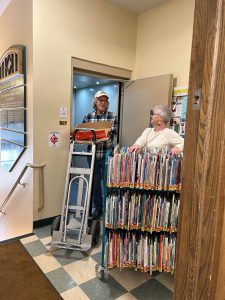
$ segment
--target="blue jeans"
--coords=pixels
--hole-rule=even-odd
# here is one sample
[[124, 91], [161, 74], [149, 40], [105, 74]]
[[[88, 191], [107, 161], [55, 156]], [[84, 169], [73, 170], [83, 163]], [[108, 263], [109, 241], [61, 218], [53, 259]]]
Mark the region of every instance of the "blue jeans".
[[101, 210], [103, 207], [103, 199], [102, 190], [104, 179], [105, 161], [105, 159], [101, 159], [99, 160], [95, 160], [94, 171], [93, 175], [92, 190], [92, 200], [96, 209]]

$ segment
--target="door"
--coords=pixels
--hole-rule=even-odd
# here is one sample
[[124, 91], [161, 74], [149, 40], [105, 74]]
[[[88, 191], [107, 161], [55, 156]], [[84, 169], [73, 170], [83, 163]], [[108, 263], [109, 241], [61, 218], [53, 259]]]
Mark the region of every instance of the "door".
[[120, 137], [119, 141], [121, 146], [125, 145], [128, 146], [132, 145], [141, 134], [145, 128], [149, 127], [150, 115], [150, 111], [154, 106], [159, 105], [166, 105], [170, 104], [172, 95], [172, 85], [173, 75], [169, 74], [155, 77], [146, 78], [128, 82], [123, 85], [122, 92], [122, 96], [120, 118]]
[[225, 9], [225, 1], [219, 0], [195, 0], [195, 11], [189, 84], [186, 131], [185, 136], [184, 158], [182, 169], [182, 184], [178, 239], [176, 263], [174, 300], [221, 300], [225, 299], [225, 241], [224, 237], [225, 229], [225, 183], [224, 179], [225, 163], [225, 128], [224, 124], [225, 108], [224, 100], [225, 96]]

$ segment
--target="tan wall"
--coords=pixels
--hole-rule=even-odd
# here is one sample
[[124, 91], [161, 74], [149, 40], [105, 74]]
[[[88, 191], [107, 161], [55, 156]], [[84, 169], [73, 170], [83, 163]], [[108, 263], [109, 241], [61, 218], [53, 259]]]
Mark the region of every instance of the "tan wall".
[[[33, 18], [34, 32], [34, 125], [34, 163], [46, 162], [45, 175], [45, 209], [39, 214], [37, 210], [38, 196], [36, 181], [36, 176], [34, 179], [34, 216], [35, 220], [50, 217], [59, 214], [61, 210], [68, 152], [69, 136], [69, 118], [67, 126], [59, 126], [59, 106], [65, 106], [70, 107], [71, 87], [71, 57], [78, 57], [96, 62], [133, 70], [135, 59], [136, 37], [136, 17], [121, 10], [102, 0], [68, 0], [64, 1], [58, 0], [34, 0]], [[48, 130], [60, 130], [61, 134], [61, 145], [57, 148], [49, 148], [48, 141]]]
[[135, 79], [143, 78], [173, 73], [177, 80], [177, 86], [188, 85], [192, 38], [194, 11], [194, 0], [169, 0], [138, 16], [137, 40], [136, 57], [135, 71], [134, 75]]
[[[28, 147], [23, 159], [11, 175], [0, 169], [0, 180], [3, 175], [6, 180], [5, 187], [0, 189], [0, 198], [4, 198], [18, 173], [26, 161], [32, 161], [32, 125], [34, 136], [34, 163], [46, 162], [45, 175], [45, 209], [39, 213], [37, 208], [39, 199], [38, 188], [38, 175], [34, 177], [34, 220], [50, 217], [60, 213], [65, 178], [66, 164], [68, 152], [69, 120], [67, 126], [59, 126], [59, 106], [66, 106], [70, 108], [71, 86], [71, 56], [76, 57], [131, 70], [135, 70], [134, 78], [141, 78], [169, 73], [173, 73], [178, 79], [178, 85], [186, 85], [188, 80], [194, 1], [170, 0], [152, 9], [138, 17], [138, 36], [137, 32], [137, 17], [130, 14], [102, 0], [65, 0], [33, 0], [33, 25], [34, 47], [33, 61], [34, 69], [34, 115], [32, 120], [33, 107], [32, 94], [32, 26], [32, 1], [28, 0], [14, 0], [0, 19], [0, 34], [1, 38], [0, 55], [12, 44], [24, 44], [28, 46]], [[48, 130], [61, 130], [61, 145], [57, 148], [48, 148]], [[32, 206], [32, 186], [27, 186], [24, 201], [29, 198], [30, 203], [26, 207]], [[30, 225], [31, 217], [28, 213], [28, 222]], [[137, 51], [136, 62], [135, 59], [135, 51]], [[26, 10], [20, 8], [26, 6]]]
[[[14, 0], [8, 7], [0, 18], [0, 57], [11, 46], [17, 44], [25, 45], [27, 49], [27, 108], [28, 112], [27, 117], [27, 132], [28, 130], [27, 141], [28, 147], [21, 159], [11, 173], [9, 173], [0, 168], [0, 205], [1, 205], [13, 185], [26, 162], [32, 162], [33, 132], [33, 78], [32, 35], [32, 1], [28, 0]], [[30, 169], [22, 181], [27, 183], [25, 189], [19, 185], [6, 208], [6, 215], [0, 215], [0, 240], [2, 240], [29, 233], [32, 231], [33, 213], [33, 189], [32, 172]]]

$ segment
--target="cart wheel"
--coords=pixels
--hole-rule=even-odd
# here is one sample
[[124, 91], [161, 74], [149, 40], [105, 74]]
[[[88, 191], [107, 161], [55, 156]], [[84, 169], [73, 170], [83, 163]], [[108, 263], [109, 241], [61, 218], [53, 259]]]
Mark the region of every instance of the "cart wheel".
[[100, 221], [98, 220], [93, 220], [92, 224], [91, 225], [90, 233], [92, 236], [92, 246], [94, 246], [98, 243], [100, 235]]
[[103, 281], [104, 280], [108, 280], [108, 273], [106, 272], [105, 271], [103, 267], [98, 265], [98, 263], [95, 268], [97, 278]]

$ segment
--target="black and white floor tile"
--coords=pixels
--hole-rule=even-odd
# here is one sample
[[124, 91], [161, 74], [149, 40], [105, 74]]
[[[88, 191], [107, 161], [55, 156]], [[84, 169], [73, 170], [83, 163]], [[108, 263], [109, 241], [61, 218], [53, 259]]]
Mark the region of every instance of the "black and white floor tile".
[[137, 272], [133, 270], [120, 270], [116, 268], [109, 272], [109, 277], [107, 281], [101, 281], [96, 277], [95, 268], [96, 264], [101, 264], [101, 245], [100, 243], [87, 253], [76, 251], [62, 249], [58, 249], [54, 251], [49, 251], [49, 244], [51, 240], [50, 231], [51, 226], [46, 226], [34, 230], [34, 235], [20, 240], [24, 246], [44, 273], [54, 286], [63, 299], [68, 300], [76, 299], [83, 300], [136, 300], [171, 300], [173, 293], [173, 278], [171, 274], [155, 272], [152, 277], [141, 272]]

